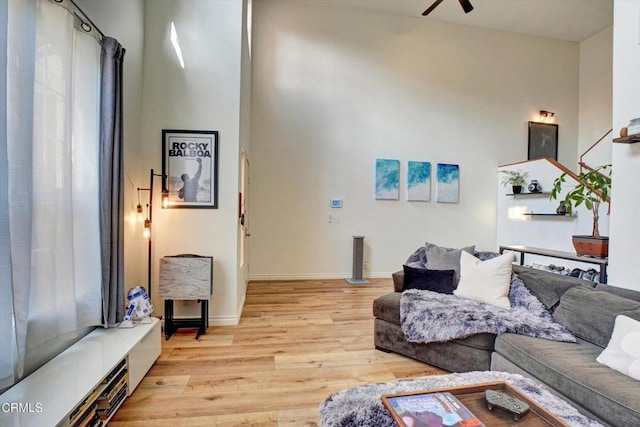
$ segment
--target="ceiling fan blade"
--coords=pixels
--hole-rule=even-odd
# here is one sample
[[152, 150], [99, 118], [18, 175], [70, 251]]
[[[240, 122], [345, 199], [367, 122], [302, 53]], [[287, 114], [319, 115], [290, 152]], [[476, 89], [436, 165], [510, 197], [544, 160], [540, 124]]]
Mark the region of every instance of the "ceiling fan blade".
[[432, 12], [443, 0], [436, 0], [429, 8], [422, 13], [422, 16], [426, 16]]
[[465, 13], [468, 13], [474, 9], [469, 0], [459, 0], [460, 3]]

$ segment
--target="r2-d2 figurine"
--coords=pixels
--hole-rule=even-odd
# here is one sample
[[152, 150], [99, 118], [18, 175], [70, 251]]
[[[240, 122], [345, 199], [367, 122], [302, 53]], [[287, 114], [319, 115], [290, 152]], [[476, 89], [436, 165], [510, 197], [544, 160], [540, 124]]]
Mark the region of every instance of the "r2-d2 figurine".
[[136, 286], [129, 290], [127, 298], [129, 302], [125, 316], [119, 327], [122, 328], [130, 328], [134, 326], [132, 320], [134, 317], [138, 319], [143, 323], [149, 323], [151, 322], [149, 317], [154, 308], [150, 301], [150, 299], [144, 287], [140, 286]]

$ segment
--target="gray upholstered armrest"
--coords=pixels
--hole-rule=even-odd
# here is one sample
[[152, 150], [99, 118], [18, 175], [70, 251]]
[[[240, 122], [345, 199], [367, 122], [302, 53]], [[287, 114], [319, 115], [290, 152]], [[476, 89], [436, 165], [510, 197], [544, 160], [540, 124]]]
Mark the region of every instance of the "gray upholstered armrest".
[[401, 270], [391, 274], [392, 275], [395, 293], [396, 292], [402, 292], [404, 289], [404, 272], [405, 271]]

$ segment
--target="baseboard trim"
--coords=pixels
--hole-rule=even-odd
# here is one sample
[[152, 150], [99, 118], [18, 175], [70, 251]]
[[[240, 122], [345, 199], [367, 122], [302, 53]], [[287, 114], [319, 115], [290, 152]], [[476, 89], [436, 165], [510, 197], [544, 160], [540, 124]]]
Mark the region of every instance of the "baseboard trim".
[[215, 316], [209, 316], [209, 326], [235, 326], [239, 324], [246, 299], [246, 290], [242, 296], [242, 300], [237, 309], [237, 313], [235, 315]]
[[240, 314], [235, 315], [225, 316], [209, 316], [209, 326], [235, 326], [239, 324], [240, 318]]
[[[351, 274], [339, 273], [314, 273], [310, 274], [249, 274], [249, 281], [279, 281], [302, 280], [331, 280], [346, 279], [351, 277]], [[392, 272], [373, 272], [365, 275], [364, 278], [368, 279], [391, 278]]]

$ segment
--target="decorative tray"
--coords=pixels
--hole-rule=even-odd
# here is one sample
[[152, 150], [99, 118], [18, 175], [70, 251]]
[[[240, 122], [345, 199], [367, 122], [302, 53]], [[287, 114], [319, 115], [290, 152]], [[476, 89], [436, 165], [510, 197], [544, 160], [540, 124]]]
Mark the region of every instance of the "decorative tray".
[[[402, 427], [407, 426], [393, 409], [390, 400], [402, 396], [411, 396], [430, 395], [436, 393], [448, 392], [455, 396], [462, 404], [486, 426], [491, 427], [511, 426], [528, 427], [548, 426], [561, 427], [569, 427], [569, 425], [536, 401], [514, 387], [507, 381], [497, 381], [495, 382], [480, 383], [464, 386], [457, 386], [387, 395], [381, 397], [383, 403], [393, 417], [398, 426]], [[490, 411], [485, 398], [485, 390], [500, 391], [524, 402], [529, 405], [530, 411], [516, 421], [513, 414], [497, 407]], [[419, 424], [428, 426], [430, 424]]]

